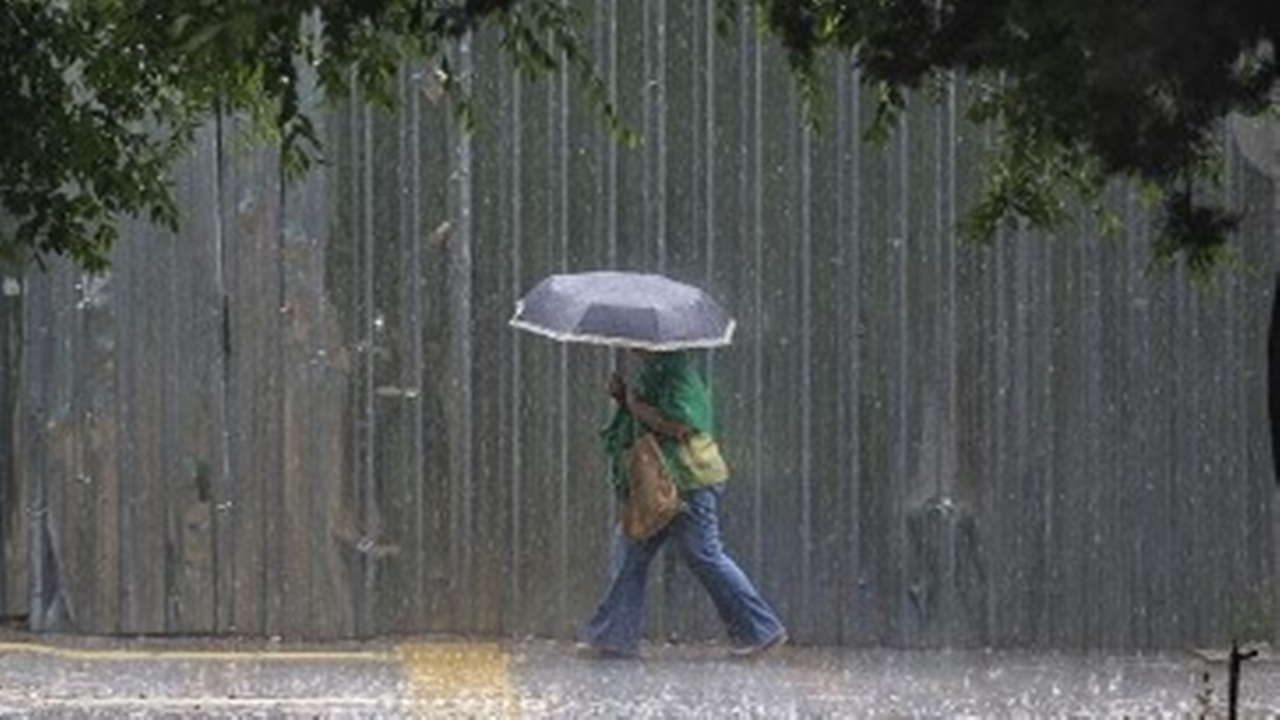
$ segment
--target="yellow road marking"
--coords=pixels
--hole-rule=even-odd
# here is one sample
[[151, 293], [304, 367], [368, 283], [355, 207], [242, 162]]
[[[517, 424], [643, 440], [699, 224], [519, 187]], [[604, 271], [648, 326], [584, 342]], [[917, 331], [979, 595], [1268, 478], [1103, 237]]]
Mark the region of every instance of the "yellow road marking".
[[179, 661], [302, 662], [371, 662], [390, 663], [398, 660], [398, 655], [389, 651], [299, 651], [260, 649], [249, 649], [237, 651], [213, 650], [171, 650], [162, 648], [130, 649], [93, 649], [71, 648], [36, 643], [0, 642], [0, 653], [24, 653], [53, 656], [64, 659], [134, 661], [142, 660]]
[[11, 702], [27, 710], [71, 709], [80, 711], [91, 710], [169, 710], [180, 711], [258, 710], [267, 709], [305, 711], [318, 709], [330, 712], [341, 709], [367, 711], [395, 711], [399, 705], [398, 698], [333, 696], [295, 697], [232, 698], [216, 696], [149, 697], [143, 698], [119, 697], [88, 697], [52, 698], [30, 697], [12, 698], [0, 693], [0, 708], [12, 708]]
[[514, 717], [516, 713], [516, 698], [510, 679], [507, 654], [499, 645], [467, 643], [409, 643], [398, 648], [408, 686], [407, 698], [411, 708], [426, 709], [430, 707], [481, 710], [488, 717]]
[[[507, 654], [499, 644], [434, 642], [406, 643], [393, 649], [344, 651], [264, 649], [225, 650], [171, 649], [162, 647], [120, 648], [79, 648], [32, 642], [0, 642], [0, 654], [33, 655], [75, 661], [139, 661], [254, 662], [381, 663], [400, 668], [404, 680], [399, 697], [220, 697], [198, 696], [130, 698], [119, 697], [71, 698], [46, 697], [32, 698], [38, 707], [49, 708], [82, 704], [103, 709], [112, 707], [233, 708], [346, 706], [351, 708], [374, 707], [407, 709], [409, 716], [429, 717], [443, 712], [485, 718], [518, 716], [517, 697], [512, 687]], [[0, 706], [10, 699], [0, 691]]]

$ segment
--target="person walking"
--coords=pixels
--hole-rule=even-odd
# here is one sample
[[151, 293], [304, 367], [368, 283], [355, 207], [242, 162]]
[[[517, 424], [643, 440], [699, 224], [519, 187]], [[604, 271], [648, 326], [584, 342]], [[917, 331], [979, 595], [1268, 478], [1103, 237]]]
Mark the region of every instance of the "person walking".
[[720, 538], [718, 506], [723, 489], [723, 478], [709, 484], [701, 482], [681, 458], [680, 445], [695, 435], [712, 436], [712, 405], [708, 388], [686, 352], [634, 351], [644, 360], [633, 389], [615, 372], [608, 389], [617, 405], [609, 425], [602, 431], [612, 484], [619, 498], [625, 498], [627, 483], [625, 464], [626, 449], [645, 430], [656, 435], [685, 508], [659, 532], [645, 540], [632, 540], [619, 532], [614, 540], [612, 578], [596, 611], [587, 623], [580, 649], [590, 654], [631, 658], [637, 655], [641, 636], [646, 579], [651, 561], [667, 540], [676, 542], [685, 562], [709, 595], [725, 627], [733, 654], [745, 657], [758, 655], [787, 642], [788, 635], [781, 621], [744, 572], [725, 551]]

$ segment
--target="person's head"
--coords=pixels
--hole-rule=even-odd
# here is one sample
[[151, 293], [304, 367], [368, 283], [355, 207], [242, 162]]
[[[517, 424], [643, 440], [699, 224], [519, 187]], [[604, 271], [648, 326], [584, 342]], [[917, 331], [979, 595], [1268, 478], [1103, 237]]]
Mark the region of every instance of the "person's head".
[[631, 350], [633, 355], [642, 365], [649, 367], [657, 367], [662, 366], [673, 367], [675, 363], [680, 363], [686, 353], [680, 350], [666, 350], [662, 351], [637, 348]]

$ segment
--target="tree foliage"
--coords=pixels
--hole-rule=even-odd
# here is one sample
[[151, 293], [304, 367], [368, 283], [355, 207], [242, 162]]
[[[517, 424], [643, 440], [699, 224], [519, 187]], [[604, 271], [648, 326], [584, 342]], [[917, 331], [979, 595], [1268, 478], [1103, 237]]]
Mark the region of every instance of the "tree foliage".
[[[171, 0], [9, 0], [0, 6], [0, 204], [13, 222], [0, 224], [0, 260], [16, 265], [51, 254], [67, 256], [90, 270], [106, 267], [121, 215], [142, 215], [171, 228], [179, 221], [167, 180], [172, 164], [191, 143], [196, 129], [216, 112], [250, 114], [278, 133], [285, 171], [304, 171], [320, 150], [310, 117], [300, 108], [299, 68], [310, 66], [327, 97], [343, 98], [356, 86], [364, 98], [390, 105], [399, 68], [411, 58], [431, 64], [446, 92], [462, 82], [450, 68], [451, 50], [480, 24], [498, 28], [502, 46], [515, 66], [534, 75], [565, 64], [575, 70], [606, 121], [625, 135], [604, 87], [583, 52], [573, 8], [557, 0]], [[453, 103], [465, 123], [473, 111], [466, 101]]]
[[54, 3], [17, 1], [0, 6], [0, 149], [0, 204], [19, 222], [13, 237], [0, 244], [10, 260], [24, 247], [43, 253], [68, 253], [91, 267], [101, 266], [117, 231], [110, 219], [118, 212], [149, 212], [153, 219], [172, 226], [177, 215], [165, 184], [168, 167], [190, 134], [190, 106], [174, 88], [180, 79], [168, 63], [157, 64], [147, 44], [116, 44], [119, 34], [110, 30], [112, 10], [89, 3], [74, 13]]
[[[304, 171], [320, 148], [310, 119], [299, 105], [299, 67], [311, 67], [327, 97], [337, 99], [358, 87], [363, 96], [389, 105], [394, 99], [396, 72], [410, 58], [433, 66], [464, 122], [473, 114], [450, 63], [454, 46], [479, 26], [495, 26], [514, 65], [535, 75], [568, 64], [607, 123], [626, 138], [607, 92], [583, 49], [573, 3], [555, 0], [13, 0], [0, 4], [0, 206], [10, 217], [0, 224], [0, 259], [20, 263], [49, 254], [66, 255], [91, 270], [105, 267], [121, 216], [142, 214], [171, 228], [179, 220], [166, 178], [198, 127], [215, 112], [250, 113], [278, 132], [285, 170]], [[884, 136], [912, 91], [957, 72], [978, 80], [984, 89], [967, 111], [973, 120], [998, 126], [1000, 139], [980, 199], [964, 222], [969, 236], [989, 237], [1010, 220], [1051, 227], [1066, 217], [1070, 193], [1097, 204], [1108, 178], [1137, 178], [1163, 201], [1165, 224], [1156, 248], [1158, 257], [1185, 256], [1195, 268], [1210, 266], [1220, 256], [1235, 219], [1203, 189], [1217, 151], [1218, 123], [1229, 111], [1258, 112], [1268, 105], [1279, 75], [1280, 3], [1245, 0], [716, 0], [721, 24], [729, 25], [748, 6], [764, 30], [782, 41], [806, 97], [819, 108], [818, 57], [829, 51], [848, 57], [881, 100], [872, 135]]]
[[1245, 0], [755, 0], [768, 28], [781, 39], [803, 84], [814, 96], [818, 55], [827, 49], [850, 56], [866, 82], [880, 88], [882, 122], [891, 124], [909, 90], [920, 88], [941, 74], [958, 72], [981, 80], [985, 91], [967, 110], [973, 121], [996, 123], [1001, 137], [980, 200], [965, 222], [969, 236], [991, 238], [1001, 223], [1013, 219], [1051, 227], [1063, 219], [1067, 196], [1074, 193], [1095, 205], [1108, 178], [1128, 178], [1148, 186], [1163, 204], [1163, 230], [1154, 248], [1159, 259], [1183, 256], [1194, 270], [1208, 269], [1221, 257], [1235, 217], [1205, 190], [1220, 152], [1221, 121], [1229, 112], [1258, 113], [1270, 106], [1280, 73], [1280, 3]]

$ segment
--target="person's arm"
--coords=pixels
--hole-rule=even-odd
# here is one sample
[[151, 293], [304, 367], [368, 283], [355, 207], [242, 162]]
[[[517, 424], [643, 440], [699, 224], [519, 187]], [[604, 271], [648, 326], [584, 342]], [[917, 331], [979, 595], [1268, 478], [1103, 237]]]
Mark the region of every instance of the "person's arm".
[[661, 435], [668, 436], [683, 442], [690, 435], [690, 429], [682, 423], [665, 417], [659, 412], [657, 408], [641, 399], [631, 390], [626, 388], [625, 397], [626, 406], [633, 416], [651, 430]]

